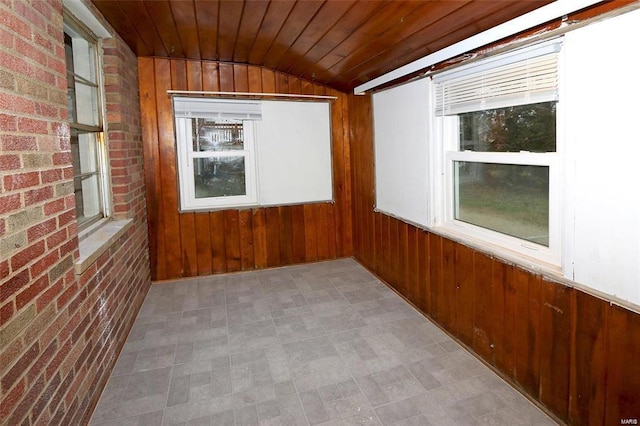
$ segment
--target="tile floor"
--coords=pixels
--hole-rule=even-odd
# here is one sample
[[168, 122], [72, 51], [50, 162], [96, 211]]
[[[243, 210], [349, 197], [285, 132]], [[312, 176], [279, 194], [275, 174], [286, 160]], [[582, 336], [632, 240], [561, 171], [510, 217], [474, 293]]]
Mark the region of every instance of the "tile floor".
[[334, 261], [253, 272], [184, 280], [153, 285], [144, 303], [91, 421], [92, 425], [327, 425], [551, 425], [555, 423], [352, 259]]

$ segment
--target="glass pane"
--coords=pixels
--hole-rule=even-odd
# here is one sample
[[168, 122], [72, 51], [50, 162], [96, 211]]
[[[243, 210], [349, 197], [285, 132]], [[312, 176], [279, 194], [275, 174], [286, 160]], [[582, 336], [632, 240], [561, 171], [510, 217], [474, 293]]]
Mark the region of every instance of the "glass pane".
[[94, 45], [77, 34], [70, 30], [65, 30], [65, 54], [67, 73], [67, 92], [69, 116], [69, 122], [95, 126], [100, 126], [97, 82], [96, 59]]
[[243, 124], [241, 120], [234, 120], [194, 118], [192, 123], [193, 135], [193, 149], [195, 152], [210, 151], [219, 151], [244, 150], [244, 139]]
[[74, 74], [73, 55], [72, 40], [70, 36], [64, 33], [65, 47], [65, 54], [67, 73], [67, 96], [69, 116], [69, 121], [72, 123], [76, 122], [76, 110], [75, 81]]
[[79, 226], [91, 219], [101, 214], [99, 184], [98, 177], [96, 174], [92, 174], [74, 178], [74, 183], [76, 207], [76, 214]]
[[98, 91], [97, 87], [77, 82], [74, 84], [75, 105], [76, 107], [74, 111], [76, 123], [92, 126], [99, 126], [100, 124], [99, 118], [98, 97]]
[[521, 151], [540, 152], [556, 152], [556, 102], [550, 102], [542, 103], [473, 112], [460, 114], [460, 151], [467, 150], [481, 152], [517, 152]]
[[75, 129], [71, 129], [71, 143], [72, 161], [74, 169], [74, 175], [78, 176], [87, 173], [97, 172], [98, 168], [97, 149], [97, 135], [94, 133], [84, 133]]
[[245, 174], [245, 161], [243, 156], [228, 157], [202, 158], [194, 159], [195, 197], [199, 198], [233, 196], [246, 195]]
[[71, 34], [71, 45], [73, 56], [73, 70], [76, 75], [92, 83], [97, 84], [96, 61], [96, 57], [93, 43], [85, 39], [79, 35], [75, 35]]
[[549, 246], [549, 168], [545, 166], [532, 166], [501, 164], [462, 162], [455, 162], [455, 176], [454, 187], [456, 200], [455, 219], [539, 244]]

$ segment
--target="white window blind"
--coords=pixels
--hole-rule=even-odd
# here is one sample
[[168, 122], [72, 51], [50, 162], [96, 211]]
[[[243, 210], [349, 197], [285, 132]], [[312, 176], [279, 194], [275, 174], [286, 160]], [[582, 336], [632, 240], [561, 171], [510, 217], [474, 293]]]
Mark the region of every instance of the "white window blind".
[[247, 120], [260, 120], [262, 116], [262, 106], [260, 101], [249, 101], [227, 100], [222, 99], [214, 100], [207, 98], [188, 98], [174, 97], [174, 112], [176, 117], [188, 118], [192, 117]]
[[429, 167], [429, 124], [426, 118], [431, 107], [430, 98], [431, 80], [424, 78], [375, 93], [373, 97], [376, 209], [407, 221], [424, 226], [428, 225]]
[[558, 53], [562, 44], [557, 40], [518, 50], [508, 54], [474, 63], [449, 72], [444, 72], [434, 77], [436, 100], [436, 115], [454, 115], [474, 111], [535, 103], [554, 101], [558, 99], [558, 78], [557, 73]]

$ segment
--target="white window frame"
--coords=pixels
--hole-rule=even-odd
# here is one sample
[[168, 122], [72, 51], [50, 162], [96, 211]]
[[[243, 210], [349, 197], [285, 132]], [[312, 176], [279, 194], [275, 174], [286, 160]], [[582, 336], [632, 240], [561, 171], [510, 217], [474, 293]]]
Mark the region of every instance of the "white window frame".
[[[100, 53], [102, 48], [101, 40], [69, 13], [64, 12], [64, 33], [75, 39], [82, 39], [93, 46], [93, 51], [91, 68], [95, 78], [96, 97], [92, 101], [91, 108], [96, 110], [97, 123], [82, 123], [70, 122], [70, 128], [79, 132], [92, 135], [93, 145], [89, 146], [88, 155], [94, 157], [96, 171], [90, 172], [97, 177], [97, 190], [83, 197], [95, 199], [98, 205], [98, 210], [95, 215], [86, 218], [78, 223], [79, 231], [89, 231], [94, 228], [95, 224], [111, 217], [112, 213], [111, 191], [107, 149], [105, 108], [104, 101], [104, 79], [102, 73], [102, 59]], [[74, 164], [74, 188], [76, 179], [83, 175]], [[78, 79], [84, 84], [89, 82], [75, 75], [74, 79]], [[83, 107], [76, 102], [76, 111]], [[78, 97], [74, 97], [74, 101], [78, 101]], [[83, 187], [83, 192], [88, 188]]]
[[[563, 214], [564, 146], [562, 127], [562, 103], [558, 101], [556, 105], [556, 151], [548, 153], [520, 152], [490, 152], [460, 151], [459, 146], [459, 115], [446, 116], [436, 113], [434, 100], [433, 105], [434, 128], [432, 149], [434, 161], [431, 177], [433, 184], [431, 203], [430, 222], [434, 229], [493, 252], [500, 253], [536, 264], [557, 272], [562, 270]], [[542, 166], [549, 167], [549, 247], [545, 246], [455, 219], [455, 165], [457, 161], [465, 162]], [[520, 101], [518, 103], [494, 106], [501, 107], [516, 105], [527, 105]], [[431, 85], [431, 97], [435, 100], [435, 85]], [[500, 56], [491, 59], [499, 64], [501, 60]], [[558, 75], [560, 75], [561, 56], [559, 55]], [[530, 104], [539, 102], [533, 98]], [[446, 78], [446, 71], [440, 78]]]
[[[255, 205], [257, 201], [257, 186], [255, 156], [255, 122], [251, 120], [242, 120], [243, 126], [243, 150], [217, 151], [194, 151], [192, 140], [192, 118], [201, 118], [197, 116], [191, 118], [178, 116], [175, 120], [176, 124], [176, 133], [179, 173], [180, 196], [181, 210], [195, 210], [212, 209], [228, 207], [238, 207]], [[195, 178], [193, 170], [195, 160], [201, 158], [240, 157], [244, 157], [245, 173], [245, 195], [209, 197], [196, 198], [195, 189]]]

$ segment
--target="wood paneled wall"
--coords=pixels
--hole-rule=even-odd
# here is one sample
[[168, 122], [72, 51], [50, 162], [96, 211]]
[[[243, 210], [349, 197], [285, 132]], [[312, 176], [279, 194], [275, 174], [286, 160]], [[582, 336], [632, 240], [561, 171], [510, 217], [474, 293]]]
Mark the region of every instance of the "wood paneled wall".
[[[352, 256], [351, 178], [347, 96], [340, 92], [278, 72], [259, 67], [236, 64], [151, 58], [138, 58], [144, 153], [152, 280], [161, 280], [271, 267]], [[178, 211], [179, 201], [174, 128], [171, 100], [166, 92], [170, 89], [177, 90], [310, 94], [338, 96], [332, 104], [332, 128], [334, 203], [320, 203], [277, 207], [182, 213]]]
[[463, 245], [374, 211], [374, 176], [371, 96], [351, 96], [349, 100], [352, 141], [352, 157], [354, 209], [354, 254], [359, 261], [393, 287], [414, 305], [466, 345], [518, 387], [543, 404], [560, 419], [570, 424], [583, 425], [619, 425], [622, 419], [640, 419], [640, 315], [570, 287], [551, 281]]

